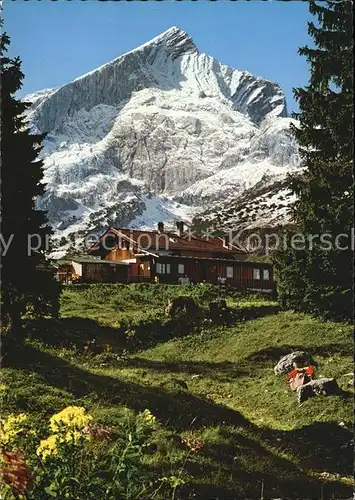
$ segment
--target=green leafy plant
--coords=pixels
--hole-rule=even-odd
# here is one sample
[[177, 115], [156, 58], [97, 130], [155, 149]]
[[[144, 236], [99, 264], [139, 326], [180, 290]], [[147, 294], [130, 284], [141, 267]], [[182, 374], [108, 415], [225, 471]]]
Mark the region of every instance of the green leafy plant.
[[37, 432], [30, 427], [30, 422], [26, 414], [10, 415], [1, 421], [0, 433], [1, 455], [1, 472], [2, 484], [0, 492], [2, 498], [10, 499], [21, 498], [30, 500], [51, 498], [76, 500], [104, 498], [119, 500], [130, 500], [142, 498], [154, 498], [163, 486], [175, 490], [179, 484], [169, 481], [162, 481], [149, 470], [144, 462], [151, 446], [151, 437], [157, 425], [156, 419], [148, 409], [123, 422], [119, 434], [114, 437], [115, 430], [94, 421], [93, 417], [82, 407], [69, 406], [50, 418], [49, 425], [50, 434], [38, 442]]

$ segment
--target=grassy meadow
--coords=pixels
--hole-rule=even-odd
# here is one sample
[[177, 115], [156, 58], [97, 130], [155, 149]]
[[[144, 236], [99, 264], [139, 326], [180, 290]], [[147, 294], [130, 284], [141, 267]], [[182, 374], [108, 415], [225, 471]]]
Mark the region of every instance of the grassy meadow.
[[[28, 338], [23, 346], [7, 346], [3, 364], [1, 387], [2, 406], [6, 413], [27, 412], [40, 429], [52, 414], [70, 405], [84, 406], [103, 425], [117, 427], [127, 415], [149, 409], [157, 419], [152, 445], [143, 457], [144, 467], [156, 477], [172, 476], [180, 480], [172, 493], [155, 493], [155, 499], [268, 499], [280, 497], [294, 499], [341, 499], [350, 497], [352, 489], [352, 451], [353, 390], [348, 384], [352, 370], [352, 328], [346, 324], [325, 322], [292, 312], [280, 312], [277, 302], [262, 297], [224, 292], [213, 286], [142, 285], [83, 285], [64, 288], [61, 298], [61, 317], [57, 320], [27, 320]], [[313, 398], [299, 405], [294, 394], [289, 391], [284, 376], [274, 376], [273, 367], [282, 355], [297, 349], [308, 350], [319, 364], [317, 375], [336, 378], [342, 391], [341, 395]], [[168, 299], [181, 294], [194, 296], [202, 307], [207, 308], [209, 302], [220, 297], [222, 293], [238, 319], [229, 325], [217, 325], [208, 320], [199, 321], [181, 316], [174, 320], [168, 319], [164, 312]], [[201, 446], [194, 451], [184, 446], [187, 439], [197, 439]], [[91, 345], [89, 353], [85, 354], [86, 345]]]

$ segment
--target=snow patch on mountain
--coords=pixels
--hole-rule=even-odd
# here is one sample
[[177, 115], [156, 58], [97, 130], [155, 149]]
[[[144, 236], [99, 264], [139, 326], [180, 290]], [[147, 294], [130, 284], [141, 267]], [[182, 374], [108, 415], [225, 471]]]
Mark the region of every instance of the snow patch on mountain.
[[156, 228], [159, 221], [169, 222], [175, 219], [178, 220], [182, 220], [190, 223], [196, 211], [194, 208], [183, 205], [166, 198], [155, 196], [152, 197], [145, 199], [145, 208], [142, 214], [134, 218], [129, 224], [131, 228], [142, 229], [147, 229]]
[[244, 156], [240, 154], [240, 149], [224, 158], [222, 163], [223, 167], [214, 174], [205, 179], [198, 181], [181, 193], [178, 199], [182, 202], [204, 205], [212, 201], [225, 200], [229, 197], [236, 198], [245, 191], [267, 178], [284, 178], [287, 174], [299, 169], [300, 159], [297, 144], [290, 131], [291, 123], [296, 124], [295, 120], [285, 118], [269, 119], [264, 121], [248, 142], [248, 147], [244, 149]]

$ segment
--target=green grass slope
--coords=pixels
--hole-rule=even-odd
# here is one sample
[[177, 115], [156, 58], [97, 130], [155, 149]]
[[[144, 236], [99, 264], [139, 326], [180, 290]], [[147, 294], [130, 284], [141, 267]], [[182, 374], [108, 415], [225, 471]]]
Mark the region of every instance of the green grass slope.
[[[352, 329], [346, 324], [325, 322], [291, 312], [275, 312], [274, 304], [255, 297], [244, 298], [234, 294], [226, 297], [233, 308], [270, 306], [270, 315], [265, 308], [263, 317], [222, 327], [205, 322], [202, 326], [182, 324], [186, 330], [183, 336], [165, 341], [155, 341], [150, 347], [132, 351], [121, 345], [122, 331], [147, 323], [147, 332], [164, 321], [163, 312], [167, 299], [180, 293], [194, 295], [203, 306], [218, 296], [219, 290], [212, 287], [116, 286], [69, 288], [62, 295], [62, 319], [57, 322], [29, 322], [30, 338], [21, 350], [8, 348], [2, 372], [2, 383], [12, 390], [2, 390], [2, 403], [7, 412], [26, 411], [39, 421], [70, 403], [82, 404], [96, 415], [104, 424], [114, 425], [121, 420], [125, 407], [134, 412], [150, 408], [160, 421], [155, 450], [147, 459], [147, 464], [159, 475], [179, 473], [186, 483], [175, 498], [184, 499], [258, 499], [264, 488], [264, 498], [340, 499], [351, 496], [352, 391], [348, 384], [352, 367]], [[276, 377], [272, 368], [283, 354], [299, 348], [309, 351], [320, 365], [317, 375], [335, 376], [343, 393], [337, 396], [316, 397], [298, 405], [294, 394], [289, 392], [284, 376]], [[110, 344], [100, 355], [83, 356], [83, 343], [93, 336], [100, 345]], [[198, 437], [205, 443], [202, 449], [186, 457], [186, 450], [181, 441], [185, 437]]]

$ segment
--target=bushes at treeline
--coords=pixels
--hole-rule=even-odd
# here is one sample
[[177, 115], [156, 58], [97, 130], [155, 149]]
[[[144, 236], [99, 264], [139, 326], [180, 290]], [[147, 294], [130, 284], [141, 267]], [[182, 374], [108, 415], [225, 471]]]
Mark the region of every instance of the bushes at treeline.
[[[109, 327], [110, 343], [125, 349], [132, 350], [146, 348], [171, 339], [181, 337], [195, 332], [201, 333], [212, 325], [229, 325], [270, 314], [276, 313], [279, 309], [276, 302], [271, 302], [270, 298], [237, 292], [222, 291], [219, 287], [211, 285], [199, 285], [179, 286], [142, 284], [132, 285], [116, 285], [79, 285], [71, 287], [65, 291], [64, 299], [68, 306], [85, 315], [92, 308], [100, 314], [100, 306], [108, 306], [110, 311], [110, 324], [114, 324], [114, 329]], [[194, 312], [184, 308], [172, 314], [167, 313], [167, 305], [180, 299], [188, 299], [195, 304]], [[87, 354], [103, 354], [105, 342], [101, 342], [99, 336], [93, 335], [93, 339], [88, 339], [85, 350]], [[223, 302], [229, 304], [226, 310], [212, 314], [212, 305], [218, 306]], [[72, 316], [72, 309], [68, 309]]]
[[[324, 2], [309, 1], [310, 13], [314, 16], [313, 21], [308, 23], [308, 32], [312, 39], [313, 47], [306, 46], [299, 49], [299, 53], [307, 58], [310, 68], [310, 78], [307, 86], [293, 90], [300, 109], [295, 115], [300, 125], [291, 127], [299, 145], [304, 169], [301, 174], [291, 175], [286, 186], [295, 196], [296, 200], [292, 207], [291, 214], [298, 233], [302, 234], [309, 245], [290, 247], [277, 253], [275, 257], [276, 270], [278, 277], [278, 290], [280, 302], [285, 309], [294, 309], [329, 319], [348, 320], [353, 318], [354, 286], [353, 253], [354, 201], [353, 147], [354, 140], [353, 113], [353, 1], [331, 1]], [[335, 244], [322, 246], [322, 237]]]

